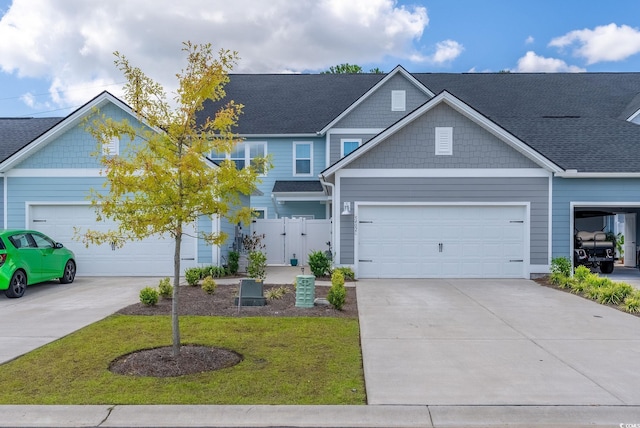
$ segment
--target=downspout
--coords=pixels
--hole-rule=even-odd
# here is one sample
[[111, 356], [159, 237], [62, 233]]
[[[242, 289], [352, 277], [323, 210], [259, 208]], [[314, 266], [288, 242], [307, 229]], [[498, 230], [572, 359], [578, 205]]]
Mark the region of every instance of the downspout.
[[3, 179], [3, 228], [6, 229], [8, 228], [8, 197], [7, 193], [8, 187], [7, 179], [9, 178], [7, 176], [3, 171], [0, 175]]
[[332, 209], [331, 210], [331, 240], [333, 251], [333, 261], [335, 265], [336, 259], [335, 255], [337, 254], [336, 250], [340, 248], [334, 240], [335, 234], [336, 221], [335, 216], [335, 204], [333, 199], [335, 192], [335, 185], [326, 181], [325, 180], [323, 175], [320, 175], [320, 179], [321, 185], [331, 188], [330, 201]]

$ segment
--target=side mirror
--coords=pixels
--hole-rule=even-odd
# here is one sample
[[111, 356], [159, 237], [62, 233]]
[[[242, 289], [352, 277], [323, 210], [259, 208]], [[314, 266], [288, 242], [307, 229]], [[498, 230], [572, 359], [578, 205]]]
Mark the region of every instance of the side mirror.
[[58, 249], [63, 248], [63, 244], [58, 242], [55, 243], [55, 248]]

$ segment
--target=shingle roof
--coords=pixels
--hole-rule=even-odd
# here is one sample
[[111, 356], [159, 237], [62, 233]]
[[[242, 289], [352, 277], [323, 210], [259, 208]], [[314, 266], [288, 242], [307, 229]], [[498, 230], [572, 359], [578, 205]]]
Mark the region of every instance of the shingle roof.
[[[640, 73], [468, 73], [464, 74], [442, 73], [413, 73], [415, 78], [436, 94], [444, 90], [454, 95], [565, 169], [596, 172], [640, 172], [640, 156], [636, 148], [640, 143], [640, 127], [624, 120], [640, 109]], [[385, 75], [365, 74], [350, 74], [282, 75], [232, 75], [226, 88], [227, 98], [245, 104], [245, 114], [241, 116], [236, 132], [243, 134], [289, 134], [316, 133], [381, 80]], [[217, 107], [212, 104], [202, 113], [211, 115]]]
[[56, 117], [51, 117], [47, 118], [0, 118], [0, 163], [27, 145], [48, 130], [61, 121], [64, 118]]
[[301, 192], [323, 192], [323, 188], [319, 180], [279, 180], [274, 183], [273, 192], [276, 193]]
[[235, 74], [230, 76], [230, 81], [225, 87], [227, 97], [219, 103], [209, 103], [200, 115], [201, 120], [207, 117], [213, 117], [218, 109], [229, 100], [244, 104], [244, 111], [239, 120], [239, 127], [233, 131], [243, 134], [292, 134], [315, 133], [320, 130], [385, 76], [378, 74], [362, 74], [358, 75], [340, 74], [277, 74], [257, 75]]

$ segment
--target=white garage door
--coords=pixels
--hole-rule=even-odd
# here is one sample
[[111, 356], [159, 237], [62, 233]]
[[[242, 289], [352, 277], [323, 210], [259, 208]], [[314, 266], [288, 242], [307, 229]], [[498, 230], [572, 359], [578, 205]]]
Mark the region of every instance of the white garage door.
[[360, 206], [358, 216], [357, 247], [358, 275], [363, 278], [437, 278], [495, 278], [524, 277], [526, 211], [524, 206]]
[[[74, 240], [74, 226], [83, 231], [89, 229], [105, 231], [114, 229], [113, 223], [102, 222], [96, 223], [94, 209], [87, 205], [32, 205], [30, 209], [29, 228], [43, 232], [73, 251], [76, 255], [78, 275], [95, 276], [173, 276], [173, 266], [174, 242], [170, 237], [163, 239], [154, 237], [139, 241], [128, 242], [121, 248], [112, 249], [111, 245], [105, 244], [97, 246], [93, 245], [86, 248], [81, 242]], [[188, 267], [196, 266], [196, 238], [184, 236], [181, 247], [181, 271]]]

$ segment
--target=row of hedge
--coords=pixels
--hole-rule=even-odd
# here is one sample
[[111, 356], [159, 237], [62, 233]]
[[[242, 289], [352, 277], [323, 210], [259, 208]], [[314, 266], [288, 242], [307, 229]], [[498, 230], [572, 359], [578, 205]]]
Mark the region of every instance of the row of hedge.
[[550, 279], [551, 283], [563, 289], [567, 289], [574, 293], [603, 304], [609, 304], [618, 306], [622, 310], [629, 313], [640, 313], [640, 290], [636, 289], [627, 283], [621, 282], [615, 282], [608, 278], [604, 278], [595, 273], [593, 273], [585, 266], [578, 266], [575, 270], [573, 276], [571, 276], [571, 263], [568, 258], [561, 257], [552, 259]]

